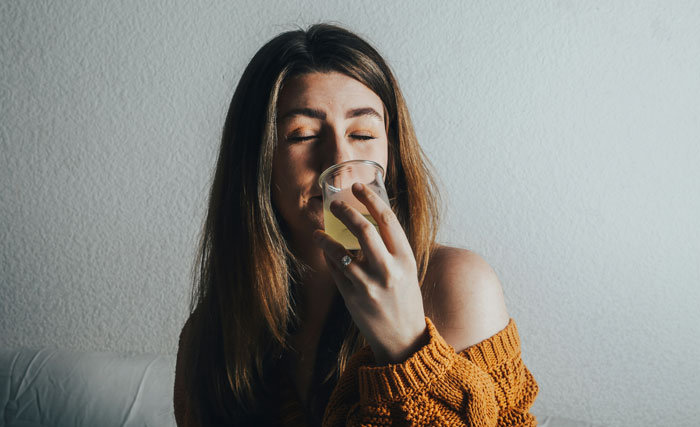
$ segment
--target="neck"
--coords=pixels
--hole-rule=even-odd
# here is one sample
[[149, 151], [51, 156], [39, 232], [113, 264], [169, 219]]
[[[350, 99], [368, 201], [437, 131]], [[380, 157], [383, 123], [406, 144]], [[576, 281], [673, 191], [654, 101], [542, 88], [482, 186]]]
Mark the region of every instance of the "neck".
[[312, 247], [307, 246], [303, 247], [293, 246], [294, 252], [300, 261], [308, 267], [302, 272], [298, 282], [298, 293], [300, 300], [300, 316], [303, 321], [318, 322], [322, 322], [330, 307], [337, 292], [337, 288], [323, 255], [323, 251], [314, 246]]

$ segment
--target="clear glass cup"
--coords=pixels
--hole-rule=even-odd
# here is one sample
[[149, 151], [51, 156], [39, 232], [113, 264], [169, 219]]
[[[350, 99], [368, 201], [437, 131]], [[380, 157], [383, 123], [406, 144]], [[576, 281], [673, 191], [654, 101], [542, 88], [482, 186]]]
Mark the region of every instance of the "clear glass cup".
[[322, 190], [325, 232], [343, 245], [347, 250], [359, 250], [360, 246], [358, 240], [347, 228], [343, 223], [330, 212], [330, 204], [335, 200], [341, 200], [356, 209], [377, 228], [376, 222], [367, 209], [352, 193], [351, 188], [354, 183], [359, 182], [369, 187], [390, 207], [388, 196], [384, 184], [384, 171], [381, 165], [373, 161], [367, 160], [350, 160], [332, 166], [325, 170], [319, 178], [319, 184]]

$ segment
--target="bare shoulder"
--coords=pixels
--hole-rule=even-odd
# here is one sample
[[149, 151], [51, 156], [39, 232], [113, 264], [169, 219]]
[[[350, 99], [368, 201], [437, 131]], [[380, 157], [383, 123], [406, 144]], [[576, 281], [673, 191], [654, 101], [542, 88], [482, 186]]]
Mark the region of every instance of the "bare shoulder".
[[459, 352], [492, 336], [507, 326], [509, 320], [501, 284], [493, 268], [478, 254], [469, 250], [445, 246], [438, 246], [431, 256], [422, 288], [425, 311], [445, 340]]

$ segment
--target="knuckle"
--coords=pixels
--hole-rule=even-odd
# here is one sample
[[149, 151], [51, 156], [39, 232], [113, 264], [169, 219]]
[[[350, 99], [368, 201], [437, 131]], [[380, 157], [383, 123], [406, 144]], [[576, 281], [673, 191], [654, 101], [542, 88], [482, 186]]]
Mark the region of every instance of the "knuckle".
[[376, 286], [367, 286], [364, 290], [365, 298], [364, 305], [375, 306], [380, 306], [383, 298], [383, 292], [380, 287]]
[[372, 233], [372, 229], [374, 229], [374, 226], [370, 223], [366, 221], [360, 224], [359, 227], [360, 232], [368, 236]]
[[384, 279], [385, 283], [389, 283], [393, 281], [393, 276], [392, 269], [387, 265], [385, 264], [381, 264], [383, 265], [378, 266], [379, 273]]
[[397, 217], [391, 209], [385, 209], [385, 210], [381, 212], [379, 220], [380, 220], [382, 224], [387, 225], [391, 225], [395, 222], [397, 221]]

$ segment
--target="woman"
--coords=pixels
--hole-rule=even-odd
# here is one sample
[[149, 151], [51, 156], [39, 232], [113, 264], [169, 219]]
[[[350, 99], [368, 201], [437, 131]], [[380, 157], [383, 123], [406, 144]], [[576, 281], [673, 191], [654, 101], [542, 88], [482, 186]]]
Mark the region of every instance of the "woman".
[[[235, 92], [226, 120], [200, 250], [191, 314], [180, 335], [174, 400], [177, 425], [350, 425], [535, 425], [529, 410], [537, 392], [537, 384], [521, 362], [518, 334], [506, 311], [501, 286], [490, 266], [473, 252], [435, 244], [437, 209], [434, 185], [417, 142], [405, 103], [390, 69], [378, 53], [358, 36], [336, 26], [318, 25], [281, 34], [261, 48], [246, 69]], [[331, 210], [361, 242], [361, 256], [350, 257], [344, 247], [324, 233], [319, 175], [329, 166], [351, 159], [370, 159], [384, 167], [391, 208], [364, 186], [356, 184], [351, 191], [378, 222], [377, 230], [356, 210], [344, 204], [333, 204]]]

